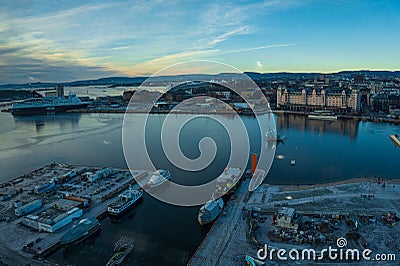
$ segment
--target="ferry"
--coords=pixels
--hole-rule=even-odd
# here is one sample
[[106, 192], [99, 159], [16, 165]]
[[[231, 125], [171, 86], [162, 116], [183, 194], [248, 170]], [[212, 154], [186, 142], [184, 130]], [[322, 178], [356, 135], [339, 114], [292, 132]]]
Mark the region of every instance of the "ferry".
[[170, 170], [165, 170], [162, 169], [155, 171], [153, 175], [151, 177], [148, 183], [148, 185], [150, 188], [154, 188], [159, 186], [171, 179], [171, 175], [169, 171]]
[[40, 98], [35, 98], [27, 99], [22, 101], [14, 102], [9, 110], [13, 115], [27, 115], [46, 114], [53, 113], [64, 112], [68, 110], [84, 108], [88, 106], [88, 102], [83, 102], [74, 94], [66, 96], [48, 96]]
[[325, 111], [321, 110], [323, 111], [315, 111], [308, 115], [308, 119], [313, 120], [319, 120], [336, 121], [337, 119], [337, 115], [334, 114], [336, 113], [329, 111]]
[[112, 203], [108, 206], [108, 214], [111, 216], [119, 216], [124, 214], [125, 213], [134, 206], [137, 205], [142, 198], [143, 194], [143, 190], [135, 190], [130, 188], [132, 187], [129, 187], [129, 189], [125, 191], [121, 194], [119, 195], [117, 200]]
[[390, 137], [392, 141], [400, 147], [400, 134], [391, 134]]
[[211, 200], [204, 204], [200, 209], [198, 216], [198, 221], [200, 225], [205, 225], [210, 223], [214, 221], [221, 212], [224, 206], [224, 202], [221, 197], [217, 200]]
[[83, 219], [81, 220], [78, 225], [75, 226], [61, 237], [60, 240], [61, 245], [67, 246], [70, 245], [78, 243], [90, 237], [91, 236], [100, 229], [100, 223], [96, 218], [92, 217], [93, 218], [89, 218]]

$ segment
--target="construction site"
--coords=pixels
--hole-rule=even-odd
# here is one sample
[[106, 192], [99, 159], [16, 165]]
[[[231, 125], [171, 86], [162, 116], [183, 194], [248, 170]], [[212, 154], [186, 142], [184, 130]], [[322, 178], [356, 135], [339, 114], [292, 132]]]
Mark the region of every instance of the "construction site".
[[[259, 250], [267, 245], [269, 250], [311, 249], [320, 250], [329, 246], [337, 247], [337, 241], [344, 238], [346, 242], [345, 248], [362, 250], [367, 249], [372, 250], [372, 255], [377, 254], [391, 255], [393, 264], [393, 255], [400, 253], [399, 240], [400, 224], [397, 223], [399, 211], [398, 203], [400, 196], [400, 184], [398, 180], [385, 180], [381, 178], [358, 178], [339, 182], [315, 185], [270, 185], [264, 184], [250, 194], [248, 190], [249, 179], [245, 180], [232, 197], [218, 219], [214, 224], [187, 265], [296, 265], [300, 264], [309, 265], [324, 263], [338, 264], [347, 262], [338, 260], [333, 261], [326, 257], [314, 262], [309, 260], [304, 261], [298, 260], [278, 261], [276, 257], [269, 260], [260, 260], [257, 255]], [[387, 261], [362, 261], [354, 259], [353, 264], [371, 264], [387, 265]]]

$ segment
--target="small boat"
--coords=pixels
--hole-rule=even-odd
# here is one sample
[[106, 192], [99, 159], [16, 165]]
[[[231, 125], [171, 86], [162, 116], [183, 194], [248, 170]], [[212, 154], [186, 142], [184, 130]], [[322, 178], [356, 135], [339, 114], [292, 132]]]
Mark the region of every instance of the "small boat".
[[134, 247], [134, 239], [131, 237], [127, 236], [123, 236], [115, 243], [114, 248], [114, 254], [109, 260], [106, 265], [107, 266], [112, 266], [119, 265], [123, 262], [127, 255], [131, 252]]
[[296, 160], [294, 159], [291, 160], [291, 164], [293, 167], [296, 163]]
[[60, 239], [61, 246], [62, 245], [70, 245], [78, 243], [90, 237], [91, 236], [100, 229], [100, 222], [94, 217], [90, 218], [82, 219], [79, 223], [79, 224], [74, 227], [63, 235]]
[[153, 175], [151, 177], [148, 183], [148, 185], [150, 188], [154, 188], [159, 186], [171, 179], [171, 175], [169, 171], [160, 169], [160, 170], [155, 171]]
[[211, 200], [206, 203], [200, 208], [198, 216], [198, 221], [201, 225], [205, 225], [210, 223], [214, 221], [221, 212], [224, 206], [224, 202], [221, 197], [217, 200]]
[[400, 147], [400, 134], [391, 134], [390, 137], [392, 141]]
[[119, 195], [117, 200], [110, 204], [107, 209], [110, 216], [117, 216], [122, 215], [125, 213], [130, 209], [139, 203], [142, 198], [143, 194], [143, 190], [136, 190], [129, 187], [130, 188]]

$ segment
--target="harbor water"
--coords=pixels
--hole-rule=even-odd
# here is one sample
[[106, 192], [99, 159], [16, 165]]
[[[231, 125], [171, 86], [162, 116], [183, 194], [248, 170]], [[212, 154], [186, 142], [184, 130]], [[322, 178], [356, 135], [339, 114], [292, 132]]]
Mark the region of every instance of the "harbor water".
[[[275, 159], [265, 182], [273, 184], [313, 184], [366, 176], [371, 177], [399, 178], [397, 166], [400, 156], [400, 149], [389, 139], [389, 134], [400, 133], [400, 127], [395, 125], [370, 123], [353, 120], [323, 121], [309, 120], [304, 116], [279, 114], [276, 118], [278, 134], [284, 139], [284, 143], [278, 143]], [[54, 161], [81, 165], [126, 168], [121, 139], [122, 114], [63, 114], [52, 116], [38, 116], [14, 117], [8, 113], [0, 113], [0, 181], [4, 182]], [[132, 235], [135, 239], [135, 250], [126, 259], [127, 265], [185, 265], [207, 232], [207, 228], [201, 228], [197, 222], [198, 207], [178, 207], [163, 203], [145, 194], [143, 202], [118, 221], [112, 221], [108, 218], [102, 221], [102, 229], [95, 237], [75, 246], [60, 250], [50, 257], [61, 264], [88, 265], [104, 265], [113, 253], [113, 245], [123, 235]], [[212, 119], [201, 118], [191, 121], [181, 130], [180, 142], [183, 153], [190, 158], [196, 158], [199, 154], [198, 143], [201, 138], [208, 136], [215, 140], [218, 150], [215, 160], [203, 173], [188, 175], [169, 164], [162, 152], [160, 134], [161, 128], [165, 115], [150, 115], [148, 126], [149, 132], [147, 145], [157, 167], [171, 170], [173, 181], [183, 184], [198, 184], [216, 176], [223, 170], [229, 159], [230, 147], [229, 138], [224, 128]], [[253, 117], [242, 117], [249, 132], [251, 151], [257, 152], [262, 144], [257, 133], [257, 123]], [[228, 123], [232, 117], [227, 116], [222, 118]], [[291, 160], [295, 160], [295, 165], [291, 166]]]

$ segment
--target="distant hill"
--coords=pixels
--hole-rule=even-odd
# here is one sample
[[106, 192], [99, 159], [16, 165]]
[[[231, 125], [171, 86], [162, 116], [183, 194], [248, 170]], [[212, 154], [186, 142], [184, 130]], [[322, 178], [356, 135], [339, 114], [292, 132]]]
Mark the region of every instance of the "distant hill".
[[[324, 75], [331, 78], [335, 77], [346, 78], [352, 78], [356, 75], [363, 75], [368, 78], [379, 79], [383, 79], [400, 78], [400, 71], [378, 71], [361, 70], [357, 71], [343, 71], [335, 73], [292, 73], [288, 72], [270, 73], [244, 72], [255, 81], [270, 80], [301, 79], [312, 79], [317, 76]], [[103, 78], [91, 80], [82, 80], [70, 82], [56, 83], [45, 83], [41, 82], [22, 84], [12, 84], [0, 85], [0, 89], [32, 89], [53, 87], [57, 84], [61, 84], [65, 86], [84, 86], [107, 85], [111, 87], [120, 86], [138, 86], [144, 82], [148, 77], [106, 77], [108, 78]], [[176, 82], [182, 80], [198, 80], [206, 78], [213, 79], [211, 78], [231, 79], [239, 75], [235, 73], [222, 73], [216, 75], [196, 74], [169, 76], [163, 76], [152, 78], [154, 82]]]

